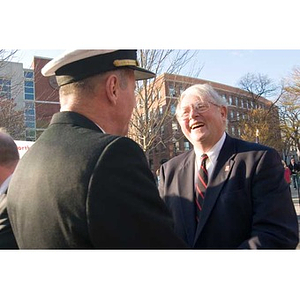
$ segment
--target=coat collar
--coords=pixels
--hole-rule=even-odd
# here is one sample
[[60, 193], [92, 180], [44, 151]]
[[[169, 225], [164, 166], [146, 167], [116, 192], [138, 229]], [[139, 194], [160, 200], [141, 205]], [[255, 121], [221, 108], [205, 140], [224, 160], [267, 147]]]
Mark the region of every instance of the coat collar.
[[87, 128], [103, 132], [99, 127], [99, 126], [92, 121], [90, 120], [86, 117], [78, 113], [69, 111], [65, 111], [63, 112], [59, 112], [53, 115], [52, 120], [51, 118], [50, 126], [54, 124], [71, 124], [73, 125]]

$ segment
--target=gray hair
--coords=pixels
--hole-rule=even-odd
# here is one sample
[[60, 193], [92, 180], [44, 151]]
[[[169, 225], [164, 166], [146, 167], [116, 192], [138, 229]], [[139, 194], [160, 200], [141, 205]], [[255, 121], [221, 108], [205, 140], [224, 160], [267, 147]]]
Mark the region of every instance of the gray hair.
[[198, 96], [201, 100], [205, 100], [218, 106], [223, 106], [227, 107], [227, 101], [220, 96], [212, 87], [210, 84], [195, 84], [186, 89], [181, 95], [177, 105], [176, 111], [176, 115], [178, 118], [178, 112], [179, 114], [181, 100], [188, 95]]
[[111, 74], [113, 73], [117, 75], [120, 81], [120, 86], [123, 90], [127, 88], [128, 80], [128, 69], [124, 68], [125, 69], [121, 69], [107, 72], [98, 74], [91, 76], [79, 81], [67, 84], [68, 85], [61, 86], [59, 90], [60, 96], [63, 96], [71, 94], [85, 93], [87, 95], [92, 95], [94, 94], [94, 90], [98, 83], [104, 80], [107, 76], [107, 74]]
[[7, 132], [4, 128], [0, 128], [0, 165], [5, 166], [9, 166], [19, 160], [19, 155], [18, 148], [13, 139]]

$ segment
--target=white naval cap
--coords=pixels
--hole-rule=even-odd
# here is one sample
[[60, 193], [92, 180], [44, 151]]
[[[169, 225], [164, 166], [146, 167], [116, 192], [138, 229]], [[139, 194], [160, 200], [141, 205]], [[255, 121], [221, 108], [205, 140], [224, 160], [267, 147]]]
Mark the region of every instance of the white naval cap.
[[138, 66], [137, 57], [137, 50], [87, 50], [82, 49], [78, 50], [68, 51], [57, 57], [52, 60], [44, 66], [41, 72], [46, 77], [55, 75], [59, 86], [65, 85], [69, 83], [75, 82], [94, 75], [123, 68], [129, 68], [134, 70], [136, 80], [142, 80], [155, 77], [155, 73]]

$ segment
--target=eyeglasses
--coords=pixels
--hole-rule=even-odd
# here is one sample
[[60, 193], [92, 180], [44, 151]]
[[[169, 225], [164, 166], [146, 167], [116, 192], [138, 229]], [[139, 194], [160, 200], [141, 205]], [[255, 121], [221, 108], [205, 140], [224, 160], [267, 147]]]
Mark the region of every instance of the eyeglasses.
[[189, 119], [190, 115], [191, 107], [195, 112], [200, 113], [204, 113], [210, 109], [211, 105], [219, 106], [219, 105], [209, 102], [200, 102], [200, 101], [181, 108], [178, 113], [178, 117], [183, 120]]

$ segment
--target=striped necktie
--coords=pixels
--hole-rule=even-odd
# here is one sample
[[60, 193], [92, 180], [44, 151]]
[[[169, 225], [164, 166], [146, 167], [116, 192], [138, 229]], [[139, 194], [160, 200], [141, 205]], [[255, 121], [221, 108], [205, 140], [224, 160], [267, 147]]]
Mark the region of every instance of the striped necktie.
[[208, 179], [208, 173], [206, 167], [206, 161], [208, 157], [206, 153], [201, 156], [201, 162], [199, 170], [197, 174], [197, 176], [195, 185], [196, 197], [195, 195], [196, 211], [196, 218], [197, 222], [199, 222], [204, 202], [205, 192], [207, 187]]

